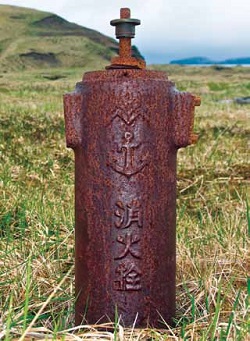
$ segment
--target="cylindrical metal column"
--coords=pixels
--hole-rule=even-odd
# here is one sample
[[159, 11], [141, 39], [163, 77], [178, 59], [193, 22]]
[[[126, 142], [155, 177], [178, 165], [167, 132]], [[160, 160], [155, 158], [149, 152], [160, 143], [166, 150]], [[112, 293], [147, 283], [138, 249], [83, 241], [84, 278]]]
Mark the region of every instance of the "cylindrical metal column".
[[186, 146], [192, 142], [192, 135], [194, 106], [199, 104], [199, 99], [188, 93], [181, 93], [176, 90], [173, 83], [167, 80], [166, 73], [139, 69], [122, 68], [86, 73], [81, 82], [77, 84], [75, 92], [64, 96], [67, 146], [73, 148], [75, 153], [75, 207], [76, 225], [75, 229], [76, 255], [76, 325], [85, 320], [89, 323], [113, 320], [117, 311], [124, 326], [131, 326], [136, 319], [136, 326], [163, 326], [160, 321], [171, 323], [175, 313], [176, 235], [176, 156], [178, 148]]

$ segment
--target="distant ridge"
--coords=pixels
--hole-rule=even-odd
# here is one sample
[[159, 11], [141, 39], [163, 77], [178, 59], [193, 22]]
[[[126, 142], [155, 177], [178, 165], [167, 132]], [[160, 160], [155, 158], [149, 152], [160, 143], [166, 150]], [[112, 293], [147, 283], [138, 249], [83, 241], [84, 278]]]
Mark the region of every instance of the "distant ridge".
[[243, 57], [227, 59], [222, 61], [215, 61], [210, 59], [206, 57], [193, 57], [189, 58], [177, 60], [174, 60], [170, 62], [170, 64], [189, 65], [194, 64], [192, 65], [199, 64], [210, 64], [212, 65], [217, 64], [221, 65], [226, 64], [233, 64], [237, 65], [246, 64], [250, 64], [250, 57]]
[[[99, 68], [109, 64], [111, 57], [118, 53], [118, 42], [114, 39], [104, 35], [94, 30], [69, 22], [55, 14], [22, 7], [4, 5], [0, 5], [0, 65], [1, 71], [5, 72], [13, 70], [36, 69], [40, 68], [77, 67], [82, 67]], [[137, 48], [133, 46], [132, 51], [133, 55], [140, 58], [143, 58]]]

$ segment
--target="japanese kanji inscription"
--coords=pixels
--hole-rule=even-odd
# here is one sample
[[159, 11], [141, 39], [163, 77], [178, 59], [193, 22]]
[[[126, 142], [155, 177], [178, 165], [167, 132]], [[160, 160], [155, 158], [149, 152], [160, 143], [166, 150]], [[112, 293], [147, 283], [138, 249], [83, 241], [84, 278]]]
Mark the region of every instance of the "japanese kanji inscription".
[[120, 201], [119, 200], [116, 204], [117, 208], [115, 211], [115, 216], [119, 218], [115, 221], [115, 226], [118, 228], [124, 229], [130, 227], [133, 223], [137, 224], [138, 227], [142, 227], [142, 215], [141, 206], [138, 200], [134, 198], [129, 204], [125, 205]]
[[115, 271], [117, 278], [114, 282], [114, 289], [120, 291], [125, 291], [140, 290], [141, 288], [141, 272], [137, 266], [132, 262], [128, 261], [120, 263]]

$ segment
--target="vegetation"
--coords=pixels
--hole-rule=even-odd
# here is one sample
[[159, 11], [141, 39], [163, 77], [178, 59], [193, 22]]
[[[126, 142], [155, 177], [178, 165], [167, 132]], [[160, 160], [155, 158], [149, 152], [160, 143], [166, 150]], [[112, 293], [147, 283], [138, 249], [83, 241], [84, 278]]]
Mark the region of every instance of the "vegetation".
[[38, 69], [48, 67], [73, 67], [85, 65], [92, 66], [98, 64], [101, 68], [117, 51], [117, 43], [115, 40], [105, 36], [96, 31], [71, 23], [56, 15], [50, 13], [24, 8], [12, 6], [0, 5], [0, 66], [2, 70], [7, 71], [30, 69]]
[[178, 195], [177, 250], [178, 254], [176, 327], [163, 330], [148, 329], [144, 330], [123, 329], [116, 321], [104, 326], [84, 326], [80, 329], [73, 329], [74, 291], [74, 170], [73, 151], [66, 149], [65, 142], [62, 96], [65, 92], [71, 91], [85, 69], [58, 69], [5, 73], [0, 73], [0, 122], [1, 126], [0, 143], [0, 285], [0, 338], [7, 340], [41, 339], [72, 340], [79, 338], [91, 340], [203, 340], [247, 340], [247, 273], [250, 263], [247, 236], [250, 229], [246, 192], [250, 174], [247, 158], [247, 137], [249, 133], [246, 117], [250, 107], [230, 103], [221, 103], [219, 100], [249, 95], [249, 68], [238, 68], [218, 70], [214, 68], [194, 68], [170, 66], [155, 66], [151, 68], [167, 71], [170, 79], [175, 80], [179, 90], [187, 90], [202, 97], [202, 106], [196, 110], [195, 129], [200, 138], [197, 144], [179, 152], [178, 163]]
[[[115, 40], [100, 33], [94, 30], [71, 23], [56, 15], [31, 9], [12, 6], [0, 5], [0, 69], [4, 72], [14, 71], [28, 69], [39, 69], [49, 67], [79, 67], [86, 66], [94, 68], [103, 68], [111, 58], [117, 54], [118, 50], [118, 44]], [[135, 46], [132, 50], [135, 56], [141, 57], [140, 53]]]

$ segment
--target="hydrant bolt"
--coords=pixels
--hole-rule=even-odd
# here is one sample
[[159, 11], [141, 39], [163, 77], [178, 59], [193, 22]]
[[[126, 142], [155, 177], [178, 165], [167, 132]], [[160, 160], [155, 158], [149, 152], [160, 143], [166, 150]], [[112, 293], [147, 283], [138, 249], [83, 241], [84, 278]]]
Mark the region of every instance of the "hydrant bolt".
[[135, 26], [140, 24], [140, 20], [130, 18], [130, 9], [126, 8], [121, 8], [120, 13], [120, 19], [115, 19], [110, 22], [111, 25], [116, 27], [116, 36], [119, 40], [119, 56], [112, 59], [112, 65], [108, 67], [108, 69], [124, 67], [131, 68], [145, 68], [145, 61], [137, 59], [131, 56], [131, 39], [135, 37]]

